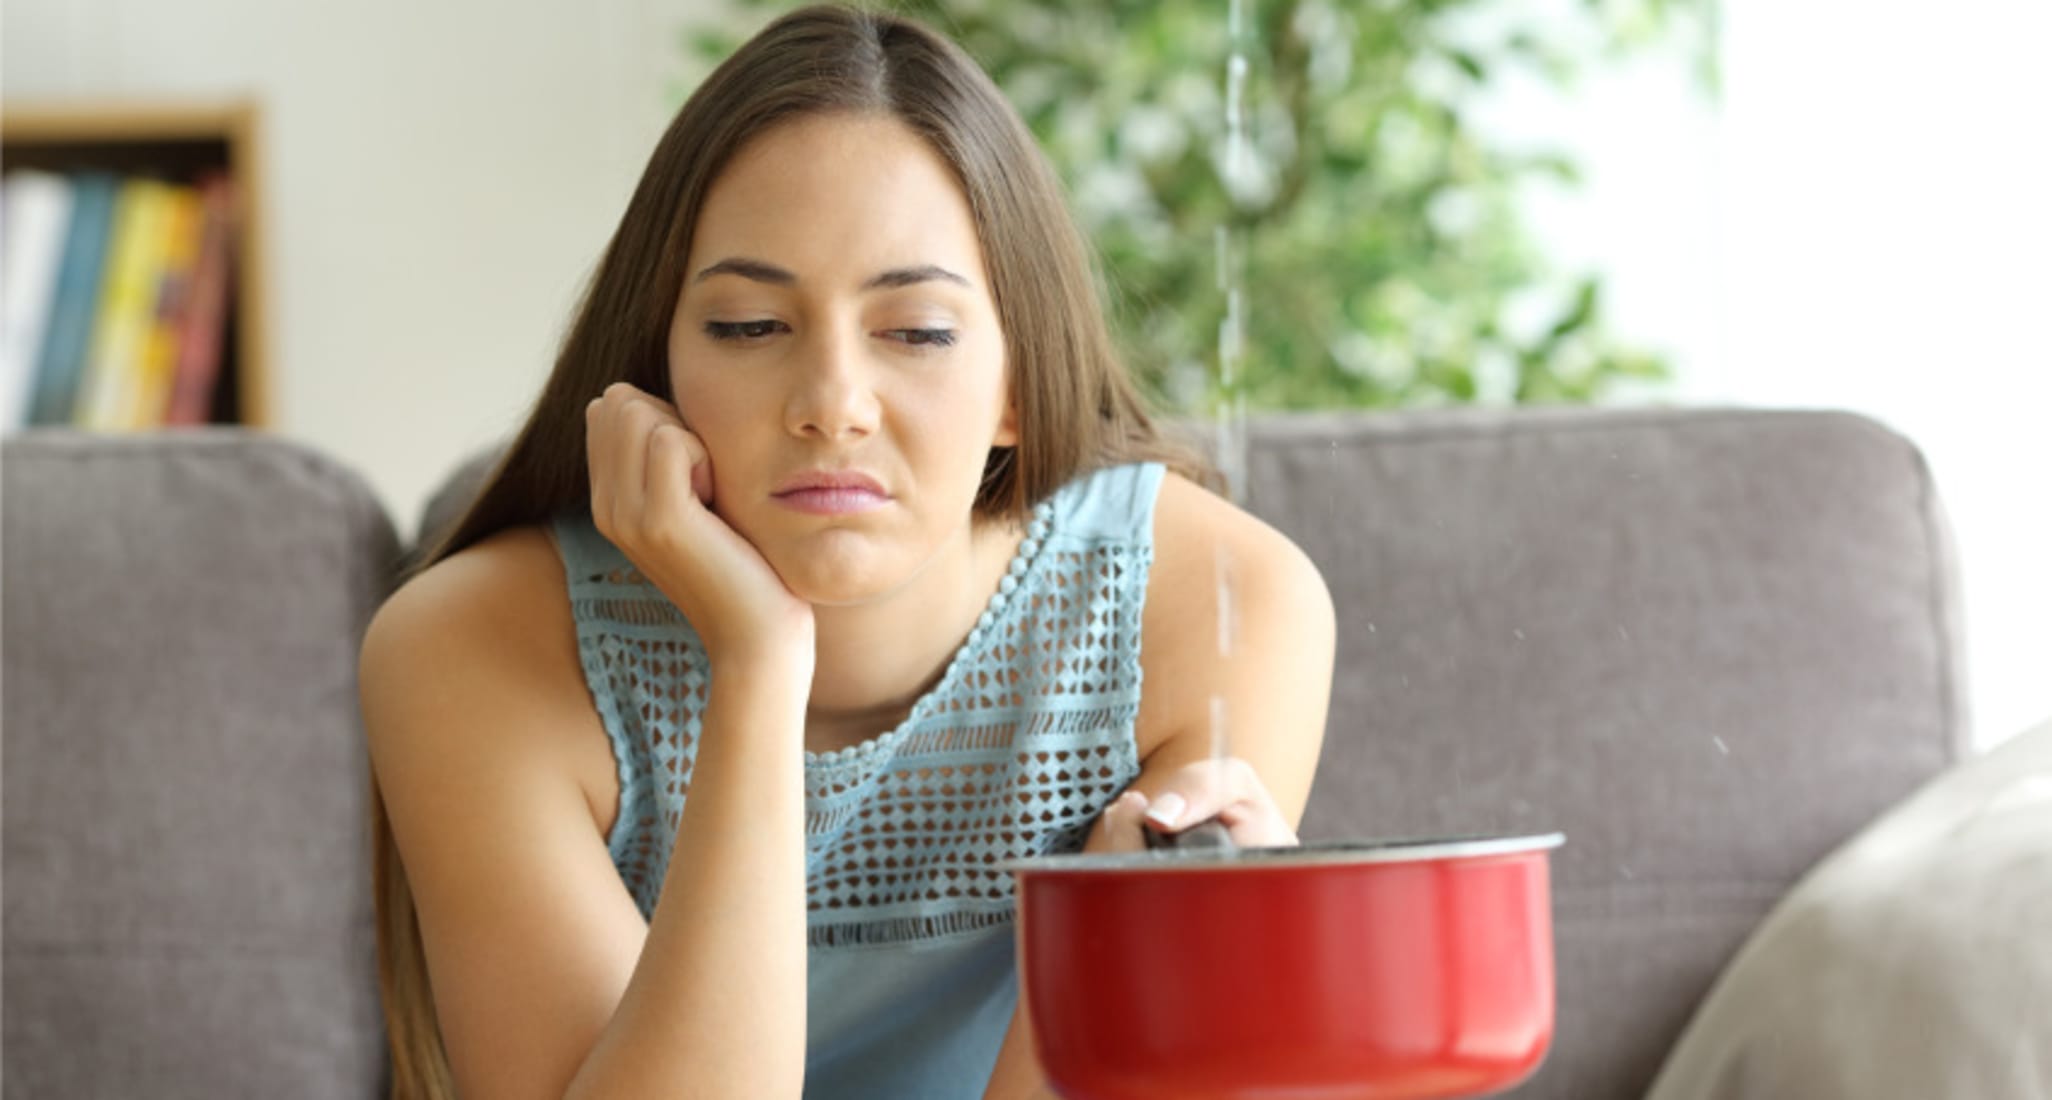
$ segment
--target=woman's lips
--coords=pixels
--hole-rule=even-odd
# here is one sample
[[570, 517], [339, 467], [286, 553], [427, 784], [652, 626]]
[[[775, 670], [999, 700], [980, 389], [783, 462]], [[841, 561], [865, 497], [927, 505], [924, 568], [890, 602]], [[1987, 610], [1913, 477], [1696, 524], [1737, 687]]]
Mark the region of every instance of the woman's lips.
[[882, 506], [890, 497], [875, 479], [858, 470], [813, 470], [803, 472], [786, 479], [772, 494], [774, 498], [795, 510], [818, 515], [844, 515], [867, 511]]
[[851, 486], [847, 487], [821, 487], [800, 489], [774, 494], [776, 500], [798, 511], [820, 515], [845, 515], [863, 512], [883, 506], [889, 498], [883, 494], [869, 489]]

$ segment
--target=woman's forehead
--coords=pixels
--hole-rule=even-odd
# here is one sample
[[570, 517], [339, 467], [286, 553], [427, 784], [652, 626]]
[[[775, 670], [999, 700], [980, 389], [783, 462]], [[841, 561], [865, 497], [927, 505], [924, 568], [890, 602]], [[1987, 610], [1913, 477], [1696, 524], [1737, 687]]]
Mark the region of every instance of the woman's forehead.
[[986, 286], [978, 237], [969, 204], [950, 166], [926, 140], [889, 115], [838, 115], [811, 116], [781, 124], [750, 141], [713, 181], [694, 230], [688, 279], [725, 260], [747, 260], [789, 273], [798, 281], [868, 282], [883, 273], [933, 267], [962, 276], [974, 287]]

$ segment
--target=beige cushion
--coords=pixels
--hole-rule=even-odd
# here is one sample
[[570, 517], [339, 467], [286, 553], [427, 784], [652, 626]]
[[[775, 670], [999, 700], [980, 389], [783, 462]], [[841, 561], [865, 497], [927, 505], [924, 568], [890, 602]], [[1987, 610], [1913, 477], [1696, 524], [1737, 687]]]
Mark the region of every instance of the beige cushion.
[[1825, 861], [1784, 900], [1728, 968], [1668, 1060], [1647, 1100], [2037, 1100], [2052, 1096], [2052, 722], [1941, 775]]

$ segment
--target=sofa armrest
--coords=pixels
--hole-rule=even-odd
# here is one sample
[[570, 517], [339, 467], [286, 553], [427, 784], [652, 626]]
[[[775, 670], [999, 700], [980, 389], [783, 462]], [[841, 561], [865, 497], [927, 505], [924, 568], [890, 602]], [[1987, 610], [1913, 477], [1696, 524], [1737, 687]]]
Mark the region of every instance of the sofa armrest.
[[25, 1095], [366, 1097], [379, 1087], [385, 1050], [375, 977], [367, 824], [367, 770], [356, 691], [356, 656], [364, 625], [389, 588], [398, 545], [390, 523], [360, 478], [308, 449], [234, 429], [109, 438], [37, 429], [4, 442], [5, 1002], [6, 1086]]

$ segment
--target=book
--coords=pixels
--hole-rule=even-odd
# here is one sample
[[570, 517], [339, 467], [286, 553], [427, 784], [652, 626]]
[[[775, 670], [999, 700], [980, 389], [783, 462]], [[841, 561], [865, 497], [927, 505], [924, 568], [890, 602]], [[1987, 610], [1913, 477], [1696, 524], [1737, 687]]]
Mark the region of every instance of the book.
[[87, 357], [85, 378], [73, 419], [75, 426], [92, 431], [114, 431], [126, 426], [125, 414], [140, 383], [140, 361], [146, 336], [154, 320], [157, 272], [160, 268], [169, 185], [153, 179], [132, 178], [122, 181], [117, 194], [109, 252]]
[[30, 417], [32, 424], [71, 424], [82, 384], [93, 319], [97, 312], [118, 179], [109, 173], [93, 172], [71, 177], [71, 214], [45, 336], [40, 351]]
[[25, 170], [8, 173], [0, 184], [0, 250], [0, 279], [5, 279], [0, 291], [0, 431], [14, 431], [29, 422], [38, 365], [47, 336], [71, 216], [72, 188], [65, 176], [43, 171]]
[[233, 275], [235, 190], [227, 175], [216, 175], [201, 181], [202, 225], [198, 255], [190, 284], [184, 329], [180, 341], [172, 395], [164, 422], [171, 425], [199, 425], [209, 422], [219, 378], [227, 323], [228, 288]]
[[163, 193], [157, 267], [153, 275], [155, 291], [151, 314], [143, 332], [135, 364], [135, 383], [126, 393], [127, 400], [116, 420], [119, 427], [138, 430], [160, 427], [165, 423], [172, 391], [180, 343], [188, 308], [188, 290], [199, 248], [203, 209], [198, 188], [180, 184], [167, 187]]

